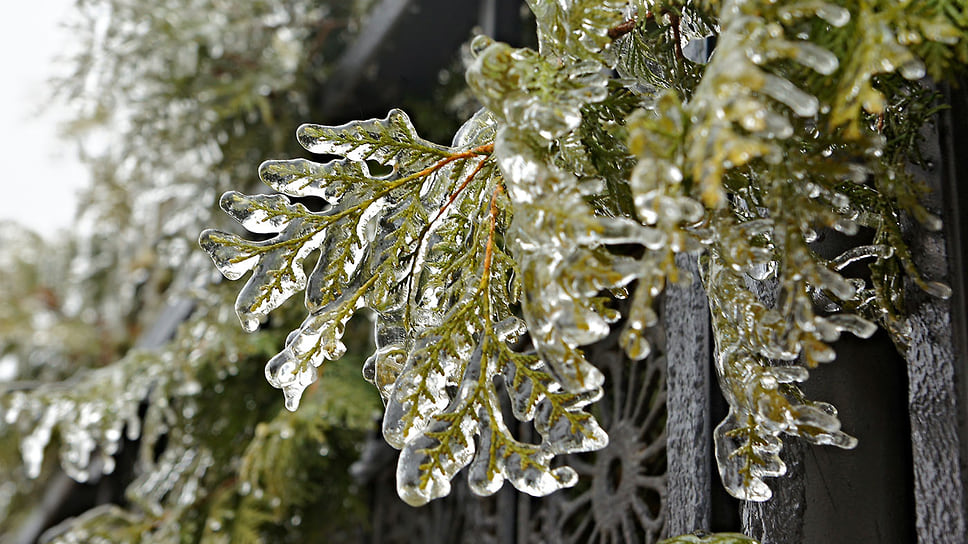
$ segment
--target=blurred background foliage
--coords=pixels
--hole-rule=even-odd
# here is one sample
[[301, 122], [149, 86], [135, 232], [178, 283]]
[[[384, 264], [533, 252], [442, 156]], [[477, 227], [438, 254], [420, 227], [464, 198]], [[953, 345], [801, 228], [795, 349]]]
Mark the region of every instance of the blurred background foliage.
[[[364, 35], [377, 0], [78, 0], [70, 28], [79, 43], [70, 74], [54, 83], [55, 99], [71, 103], [77, 113], [60, 135], [79, 144], [93, 182], [82, 194], [74, 233], [50, 241], [11, 223], [0, 227], [0, 458], [0, 542], [245, 542], [290, 542], [358, 540], [368, 531], [367, 491], [349, 473], [381, 408], [376, 392], [360, 376], [361, 358], [351, 355], [329, 367], [296, 414], [283, 409], [282, 396], [264, 382], [263, 365], [300, 319], [299, 311], [280, 312], [256, 335], [242, 333], [232, 307], [236, 287], [224, 285], [195, 242], [203, 225], [239, 229], [217, 210], [218, 195], [230, 188], [259, 190], [257, 167], [262, 160], [296, 154], [295, 127], [306, 121], [333, 123], [367, 115], [384, 115], [388, 106], [369, 99], [339, 112], [323, 111], [326, 88], [347, 49]], [[407, 97], [405, 84], [390, 100], [409, 109], [425, 135], [450, 135], [467, 109], [457, 55], [423, 99]], [[369, 323], [351, 321], [346, 339], [352, 354], [369, 352]]]

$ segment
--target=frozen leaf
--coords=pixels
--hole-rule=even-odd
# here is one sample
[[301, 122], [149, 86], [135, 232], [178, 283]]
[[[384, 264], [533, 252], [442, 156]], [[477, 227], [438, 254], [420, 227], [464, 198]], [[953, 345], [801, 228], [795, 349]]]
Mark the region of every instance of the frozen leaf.
[[[779, 457], [783, 434], [798, 436], [813, 443], [832, 445], [847, 449], [853, 448], [858, 441], [840, 430], [840, 422], [831, 406], [807, 400], [792, 383], [805, 381], [809, 374], [805, 367], [773, 365], [771, 359], [793, 361], [802, 351], [807, 367], [831, 360], [835, 355], [825, 342], [833, 342], [843, 329], [867, 336], [873, 332], [871, 325], [857, 316], [837, 315], [826, 318], [814, 316], [810, 310], [798, 319], [811, 320], [786, 329], [780, 314], [764, 306], [735, 273], [725, 268], [713, 254], [704, 270], [704, 283], [708, 289], [714, 336], [716, 340], [716, 365], [724, 395], [730, 406], [730, 414], [715, 430], [716, 458], [724, 485], [731, 494], [745, 500], [766, 501], [773, 493], [762, 479], [784, 475], [786, 467]], [[824, 336], [824, 326], [829, 327], [828, 336]]]
[[[514, 203], [506, 191], [503, 174], [493, 159], [496, 118], [483, 109], [461, 129], [450, 148], [421, 141], [404, 115], [396, 110], [385, 119], [352, 123], [339, 127], [303, 126], [298, 137], [309, 150], [344, 156], [319, 165], [302, 159], [264, 162], [259, 174], [268, 185], [292, 197], [318, 196], [330, 205], [314, 213], [280, 195], [247, 197], [231, 193], [223, 197], [224, 208], [251, 231], [279, 233], [268, 241], [248, 242], [238, 236], [209, 231], [200, 240], [225, 275], [237, 278], [249, 270], [255, 271], [239, 297], [246, 316], [262, 316], [281, 302], [279, 292], [290, 294], [305, 288], [309, 313], [302, 326], [289, 335], [284, 349], [266, 364], [266, 376], [271, 385], [283, 389], [287, 408], [295, 411], [304, 390], [316, 380], [316, 370], [324, 361], [339, 358], [346, 351], [341, 339], [346, 323], [358, 309], [367, 308], [376, 313], [376, 351], [364, 364], [364, 375], [377, 386], [386, 403], [383, 432], [389, 444], [402, 450], [398, 472], [398, 492], [415, 505], [445, 495], [456, 472], [470, 463], [471, 488], [478, 493], [494, 493], [505, 479], [535, 495], [575, 483], [574, 471], [549, 464], [556, 455], [603, 447], [608, 438], [583, 407], [599, 397], [601, 379], [584, 382], [579, 393], [566, 391], [536, 357], [516, 354], [508, 345], [528, 329], [512, 314], [519, 301], [515, 286], [521, 271], [504, 243]], [[511, 396], [517, 399], [525, 387], [529, 391], [517, 416], [524, 421], [533, 420], [542, 443], [524, 444], [511, 436], [505, 424], [493, 378], [502, 375], [512, 381]], [[590, 374], [598, 372], [574, 348], [607, 334], [608, 327], [590, 306], [582, 321], [557, 324], [574, 330], [589, 329], [570, 340], [568, 350]], [[608, 281], [567, 280], [576, 302], [593, 295], [601, 286], [629, 282], [632, 275], [611, 273], [602, 262], [596, 272]], [[590, 218], [589, 223], [621, 243], [628, 240], [636, 225], [607, 225]], [[320, 252], [315, 269], [306, 280], [299, 265], [313, 250]], [[394, 167], [389, 175], [378, 177], [370, 175], [365, 159]], [[253, 290], [274, 303], [255, 306], [242, 297]], [[486, 446], [475, 453], [475, 436]]]
[[474, 44], [478, 52], [467, 72], [468, 85], [485, 107], [502, 120], [522, 130], [526, 130], [548, 140], [553, 140], [578, 127], [582, 118], [582, 105], [602, 101], [607, 93], [607, 77], [600, 64], [594, 61], [569, 61], [557, 64], [530, 49], [515, 49], [505, 43], [493, 42], [479, 35]]
[[297, 132], [297, 138], [300, 144], [312, 153], [342, 156], [351, 161], [359, 162], [369, 160], [403, 169], [419, 164], [426, 164], [428, 160], [441, 159], [448, 156], [448, 149], [419, 138], [408, 116], [400, 109], [392, 109], [385, 119], [351, 122], [344, 125], [333, 127], [310, 124], [301, 125]]
[[[489, 495], [500, 489], [505, 479], [521, 491], [537, 496], [543, 496], [563, 487], [573, 486], [578, 477], [570, 467], [551, 468], [550, 461], [555, 455], [601, 448], [607, 443], [607, 437], [591, 416], [579, 410], [591, 399], [550, 391], [547, 387], [552, 380], [538, 368], [529, 368], [535, 358], [512, 353], [495, 338], [487, 336], [470, 357], [457, 392], [449, 406], [435, 415], [421, 435], [408, 442], [401, 455], [397, 473], [398, 488], [403, 499], [411, 505], [419, 505], [449, 493], [451, 479], [464, 466], [470, 465], [468, 476], [470, 487], [476, 494]], [[514, 366], [510, 377], [516, 417], [527, 420], [537, 412], [536, 428], [544, 440], [538, 445], [523, 443], [513, 437], [504, 422], [492, 376], [502, 367]], [[527, 389], [527, 398], [521, 398], [522, 388]], [[479, 448], [475, 442], [474, 435], [480, 436]], [[519, 371], [530, 375], [515, 377]]]
[[[459, 177], [481, 164], [481, 158], [468, 167], [469, 161], [485, 154], [485, 150], [448, 148], [420, 140], [405, 113], [393, 109], [386, 119], [356, 122], [336, 127], [305, 125], [299, 129], [299, 141], [311, 151], [345, 156], [320, 165], [303, 159], [265, 162], [259, 172], [266, 184], [293, 197], [318, 195], [332, 205], [321, 212], [312, 212], [280, 195], [246, 196], [231, 192], [222, 197], [222, 207], [252, 232], [278, 233], [267, 241], [249, 241], [237, 235], [210, 230], [201, 234], [200, 243], [226, 277], [236, 280], [250, 270], [254, 271], [237, 299], [237, 310], [246, 330], [255, 330], [261, 320], [295, 293], [306, 290], [306, 307], [312, 312], [301, 328], [291, 334], [283, 351], [269, 362], [265, 372], [271, 384], [284, 390], [288, 407], [294, 410], [303, 390], [316, 380], [316, 368], [324, 361], [339, 358], [346, 349], [340, 340], [346, 322], [360, 308], [367, 306], [379, 312], [388, 312], [408, 298], [409, 288], [404, 279], [429, 228], [431, 210], [442, 204], [436, 200], [463, 180]], [[364, 160], [373, 160], [395, 168], [386, 176], [372, 176]], [[318, 249], [317, 265], [307, 279], [302, 262]]]
[[236, 303], [236, 309], [245, 330], [254, 331], [270, 312], [285, 302], [289, 297], [305, 288], [306, 276], [301, 262], [324, 242], [326, 221], [299, 204], [290, 204], [285, 196], [245, 195], [229, 191], [219, 201], [225, 211], [255, 232], [278, 233], [275, 237], [259, 242], [251, 242], [237, 235], [213, 230], [204, 231], [199, 240], [200, 246], [210, 254], [221, 272], [229, 279], [237, 279], [252, 270], [252, 275], [241, 291]]
[[613, 41], [608, 31], [625, 21], [629, 4], [628, 0], [564, 0], [552, 2], [529, 0], [528, 4], [536, 19], [540, 54], [552, 58], [603, 59], [602, 51]]
[[[728, 169], [741, 167], [758, 158], [773, 162], [781, 160], [779, 146], [773, 140], [791, 137], [793, 129], [782, 110], [777, 110], [767, 98], [781, 104], [800, 117], [811, 117], [819, 112], [819, 100], [789, 80], [761, 66], [783, 59], [798, 63], [822, 74], [831, 74], [838, 66], [837, 57], [809, 42], [786, 39], [781, 25], [755, 14], [755, 7], [736, 3], [740, 7], [727, 11], [721, 22], [722, 27], [717, 48], [686, 111], [693, 125], [686, 140], [686, 158], [690, 174], [699, 185], [703, 202], [711, 207], [721, 205], [723, 196], [722, 179]], [[827, 2], [817, 2], [795, 15], [799, 17], [816, 14], [826, 6]]]

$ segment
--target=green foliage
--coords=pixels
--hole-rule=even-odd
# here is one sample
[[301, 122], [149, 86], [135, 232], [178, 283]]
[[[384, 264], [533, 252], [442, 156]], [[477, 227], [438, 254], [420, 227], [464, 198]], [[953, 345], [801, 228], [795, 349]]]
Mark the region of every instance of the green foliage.
[[[75, 493], [83, 486], [64, 486], [59, 472], [100, 487], [98, 501], [112, 500], [50, 530], [43, 539], [58, 542], [223, 541], [304, 541], [320, 534], [357, 535], [366, 524], [366, 494], [347, 472], [379, 406], [378, 396], [362, 386], [353, 363], [334, 365], [308, 397], [300, 414], [290, 414], [264, 384], [261, 366], [300, 318], [282, 309], [260, 335], [243, 335], [226, 306], [235, 294], [208, 272], [204, 254], [192, 248], [200, 226], [214, 221], [207, 204], [233, 180], [253, 177], [258, 158], [281, 150], [299, 119], [315, 114], [314, 96], [346, 42], [356, 36], [372, 1], [322, 3], [314, 1], [210, 1], [137, 3], [124, 0], [83, 0], [76, 2], [74, 74], [54, 83], [59, 94], [77, 108], [78, 116], [66, 131], [81, 144], [94, 181], [83, 194], [78, 228], [71, 236], [49, 242], [9, 225], [0, 225], [0, 290], [5, 302], [0, 312], [0, 468], [6, 476], [0, 488], [0, 542], [17, 542], [42, 527], [33, 524], [60, 509], [49, 499], [65, 490]], [[183, 316], [192, 313], [172, 340], [160, 337], [154, 326]], [[366, 345], [366, 330], [349, 322], [348, 343]], [[325, 508], [332, 516], [307, 515]], [[316, 489], [305, 481], [326, 482]]]
[[718, 533], [716, 534], [694, 534], [684, 535], [660, 541], [658, 544], [749, 544], [757, 544], [756, 541], [738, 533]]
[[[507, 198], [493, 156], [494, 119], [482, 114], [463, 127], [450, 148], [420, 140], [406, 115], [395, 109], [386, 118], [333, 127], [303, 125], [296, 137], [309, 151], [345, 157], [321, 165], [302, 160], [265, 162], [260, 170], [264, 181], [290, 197], [318, 196], [330, 205], [317, 213], [279, 196], [225, 194], [221, 206], [251, 231], [280, 233], [260, 243], [217, 231], [205, 231], [199, 240], [226, 276], [236, 278], [254, 269], [235, 306], [246, 328], [256, 329], [260, 319], [294, 293], [306, 288], [307, 319], [287, 340], [285, 349], [265, 366], [270, 383], [284, 390], [288, 408], [295, 411], [304, 390], [315, 381], [318, 366], [345, 353], [341, 340], [344, 324], [364, 306], [376, 314], [377, 348], [363, 370], [388, 403], [383, 433], [391, 444], [403, 450], [398, 478], [402, 498], [415, 505], [448, 493], [450, 479], [463, 467], [471, 463], [471, 485], [481, 494], [495, 493], [506, 476], [520, 489], [541, 495], [574, 481], [574, 472], [549, 467], [553, 455], [598, 447], [605, 434], [581, 407], [599, 393], [571, 394], [560, 391], [538, 357], [514, 352], [508, 346], [522, 333], [520, 321], [512, 315], [514, 266], [501, 242], [508, 227]], [[492, 377], [505, 374], [517, 418], [534, 422], [545, 441], [539, 446], [520, 442], [507, 429]], [[300, 261], [314, 249], [319, 249], [318, 265], [308, 279], [301, 276]], [[387, 175], [372, 176], [366, 160], [391, 169]], [[473, 436], [481, 436], [477, 449]]]
[[[254, 271], [236, 303], [244, 328], [251, 330], [283, 300], [304, 288], [309, 316], [266, 367], [270, 383], [283, 389], [292, 410], [324, 361], [340, 357], [342, 325], [363, 306], [376, 314], [376, 350], [363, 369], [385, 400], [384, 437], [399, 450], [398, 492], [413, 505], [447, 494], [456, 471], [469, 464], [469, 484], [479, 494], [494, 493], [508, 477], [517, 488], [540, 495], [574, 482], [569, 469], [550, 467], [550, 456], [604, 446], [606, 437], [581, 407], [598, 398], [603, 376], [580, 348], [605, 337], [613, 323], [624, 317], [620, 341], [632, 359], [649, 355], [645, 330], [656, 323], [655, 303], [666, 282], [683, 281], [674, 259], [680, 253], [698, 254], [711, 309], [718, 373], [731, 413], [716, 430], [718, 462], [727, 490], [746, 500], [766, 500], [772, 495], [762, 478], [784, 474], [781, 434], [851, 449], [857, 440], [842, 432], [833, 406], [805, 398], [795, 384], [808, 378], [809, 370], [836, 357], [831, 345], [844, 331], [867, 338], [880, 322], [904, 345], [902, 282], [906, 276], [935, 296], [948, 296], [948, 287], [922, 279], [900, 234], [900, 216], [907, 214], [936, 229], [939, 221], [918, 203], [918, 187], [904, 167], [917, 150], [917, 133], [935, 110], [919, 79], [961, 68], [965, 60], [964, 8], [957, 2], [578, 1], [529, 3], [537, 23], [539, 50], [519, 49], [481, 37], [474, 40], [465, 78], [484, 108], [462, 127], [450, 148], [423, 142], [396, 109], [386, 119], [300, 129], [299, 140], [309, 151], [346, 157], [319, 164], [300, 160], [264, 163], [261, 178], [284, 196], [224, 195], [221, 207], [252, 231], [276, 234], [270, 240], [253, 242], [217, 231], [205, 231], [200, 242], [228, 278]], [[509, 437], [496, 398], [495, 382], [505, 383], [518, 420], [534, 420], [543, 442], [524, 445]], [[831, 259], [820, 256], [813, 242], [824, 228], [852, 237], [866, 228], [874, 237]], [[329, 206], [316, 213], [290, 201], [289, 197], [320, 196]], [[847, 264], [870, 261], [871, 280], [843, 276]], [[712, 34], [718, 42], [708, 63], [695, 46]], [[298, 262], [319, 249], [316, 267], [307, 280]], [[625, 316], [610, 307], [610, 296], [633, 298]], [[371, 176], [364, 160], [390, 168], [387, 175]]]
[[[467, 91], [482, 105], [444, 146], [422, 138], [404, 112], [338, 126], [302, 125], [296, 139], [319, 159], [269, 160], [257, 172], [275, 195], [227, 191], [218, 203], [251, 237], [216, 223], [199, 241], [226, 278], [247, 278], [234, 304], [244, 335], [227, 309], [234, 288], [216, 283], [187, 238], [218, 219], [197, 204], [255, 175], [257, 161], [289, 150], [291, 127], [315, 116], [318, 91], [341, 47], [363, 30], [358, 21], [375, 2], [271, 2], [82, 0], [77, 71], [59, 87], [82, 111], [71, 129], [80, 139], [106, 127], [117, 135], [105, 151], [88, 150], [96, 184], [86, 193], [81, 222], [93, 234], [47, 244], [4, 226], [1, 294], [13, 302], [0, 310], [0, 367], [15, 369], [15, 380], [1, 385], [0, 470], [12, 476], [0, 488], [1, 533], [14, 534], [41, 501], [44, 480], [62, 469], [79, 481], [125, 471], [125, 499], [89, 510], [48, 532], [50, 542], [265, 541], [347, 540], [366, 524], [366, 496], [347, 472], [382, 400], [384, 438], [399, 450], [397, 493], [416, 505], [448, 494], [453, 477], [466, 466], [472, 492], [492, 495], [508, 480], [519, 490], [540, 496], [575, 483], [577, 474], [557, 457], [603, 447], [609, 440], [588, 407], [600, 398], [604, 376], [582, 349], [620, 327], [619, 344], [633, 360], [645, 358], [664, 285], [689, 279], [675, 265], [684, 253], [698, 257], [711, 312], [718, 375], [731, 412], [716, 431], [718, 462], [728, 491], [747, 500], [769, 499], [765, 478], [786, 471], [778, 455], [784, 435], [851, 448], [833, 406], [806, 398], [797, 386], [815, 366], [835, 359], [832, 343], [844, 332], [868, 337], [880, 323], [903, 349], [907, 337], [903, 287], [909, 280], [935, 296], [948, 296], [949, 288], [921, 276], [901, 233], [907, 217], [938, 229], [940, 221], [919, 202], [924, 191], [906, 166], [919, 160], [919, 132], [940, 106], [922, 77], [944, 78], [968, 63], [967, 13], [961, 0], [908, 1], [626, 0], [528, 1], [537, 22], [538, 51], [479, 38], [472, 42], [466, 70]], [[147, 326], [179, 300], [195, 307], [172, 341], [146, 346]], [[815, 240], [833, 230], [850, 241], [842, 255], [822, 255]], [[738, 535], [689, 536], [669, 542], [748, 542]], [[369, 322], [372, 318], [373, 354], [358, 357]], [[512, 432], [518, 421], [534, 425], [533, 443]], [[283, 394], [284, 403], [260, 383], [264, 374]], [[718, 43], [708, 60], [701, 47], [713, 35]], [[304, 309], [285, 302], [304, 291]], [[858, 265], [867, 265], [861, 278], [846, 275]], [[378, 393], [361, 383], [359, 367]]]
[[[365, 523], [364, 499], [347, 473], [358, 453], [357, 446], [379, 406], [373, 393], [354, 384], [357, 372], [347, 365], [335, 365], [323, 378], [298, 415], [283, 410], [279, 402], [262, 392], [223, 394], [227, 389], [259, 381], [259, 364], [283, 338], [278, 335], [243, 335], [222, 314], [223, 296], [210, 296], [204, 308], [199, 308], [168, 347], [161, 351], [135, 350], [109, 366], [74, 375], [71, 379], [5, 395], [2, 408], [8, 424], [15, 424], [23, 435], [20, 448], [31, 478], [51, 469], [50, 463], [41, 466], [48, 440], [60, 445], [60, 466], [79, 482], [112, 473], [117, 452], [136, 446], [135, 477], [126, 488], [127, 508], [110, 505], [95, 508], [51, 534], [52, 542], [130, 542], [162, 540], [193, 534], [208, 541], [263, 541], [280, 527], [289, 526], [294, 536], [307, 527], [291, 527], [292, 519], [309, 518], [306, 511], [322, 503], [343, 513], [330, 518], [325, 530], [352, 533]], [[323, 473], [329, 480], [322, 486]]]

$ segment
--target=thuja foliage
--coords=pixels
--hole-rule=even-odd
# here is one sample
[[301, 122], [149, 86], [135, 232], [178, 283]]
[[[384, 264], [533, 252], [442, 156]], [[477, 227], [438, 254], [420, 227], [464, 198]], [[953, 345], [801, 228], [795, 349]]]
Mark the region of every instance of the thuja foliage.
[[741, 534], [735, 533], [726, 533], [710, 534], [698, 533], [696, 534], [691, 534], [675, 537], [661, 541], [659, 544], [755, 544], [755, 541]]
[[[318, 114], [316, 95], [343, 49], [356, 38], [373, 1], [213, 0], [134, 2], [127, 0], [77, 0], [71, 25], [79, 45], [69, 62], [74, 71], [54, 83], [58, 94], [76, 107], [78, 115], [60, 134], [81, 143], [92, 181], [83, 194], [76, 228], [49, 241], [9, 224], [0, 225], [0, 491], [0, 542], [303, 542], [324, 534], [339, 542], [359, 538], [367, 520], [367, 491], [348, 474], [379, 407], [378, 396], [360, 379], [353, 356], [318, 381], [299, 413], [290, 413], [262, 379], [261, 365], [301, 320], [298, 309], [276, 312], [274, 323], [255, 336], [240, 331], [230, 305], [236, 291], [220, 279], [194, 241], [203, 225], [230, 221], [215, 213], [216, 196], [236, 180], [253, 178], [259, 158], [284, 151], [297, 120]], [[358, 326], [345, 337], [366, 346], [368, 332]], [[312, 515], [324, 507], [331, 516]]]
[[[656, 301], [666, 284], [690, 280], [675, 262], [678, 254], [696, 255], [709, 302], [718, 375], [730, 412], [715, 431], [716, 455], [726, 490], [740, 498], [766, 501], [772, 494], [762, 478], [784, 474], [781, 436], [794, 435], [813, 443], [853, 448], [857, 440], [843, 432], [834, 406], [806, 398], [797, 386], [813, 368], [836, 358], [831, 344], [844, 332], [868, 338], [880, 323], [905, 345], [903, 283], [907, 278], [932, 295], [946, 298], [950, 289], [920, 276], [901, 232], [900, 219], [907, 215], [936, 230], [941, 222], [920, 204], [921, 185], [905, 168], [917, 156], [918, 132], [936, 103], [925, 76], [939, 80], [968, 63], [968, 6], [958, 0], [914, 1], [782, 0], [528, 0], [537, 23], [539, 49], [516, 48], [481, 36], [471, 42], [465, 81], [483, 108], [462, 126], [448, 146], [423, 140], [403, 111], [339, 126], [301, 125], [298, 143], [321, 159], [268, 160], [258, 173], [275, 194], [224, 193], [220, 206], [258, 240], [218, 230], [203, 231], [199, 242], [229, 280], [250, 274], [235, 303], [244, 329], [253, 331], [292, 296], [304, 291], [307, 316], [265, 368], [269, 383], [283, 390], [288, 409], [295, 410], [322, 367], [343, 356], [345, 323], [361, 309], [373, 315], [376, 347], [361, 369], [385, 402], [383, 437], [400, 451], [396, 485], [402, 499], [415, 506], [448, 494], [453, 477], [466, 466], [469, 486], [480, 495], [495, 493], [506, 480], [521, 491], [541, 496], [576, 483], [576, 472], [554, 461], [561, 454], [603, 448], [609, 439], [587, 408], [602, 395], [603, 375], [581, 350], [619, 326], [621, 344], [633, 360], [649, 355], [644, 331], [657, 322]], [[524, 442], [511, 433], [500, 402], [507, 394], [516, 420], [533, 422], [538, 441]], [[815, 242], [824, 231], [841, 233], [850, 248], [833, 258], [820, 255]], [[847, 277], [843, 269], [852, 263], [866, 264], [866, 277]], [[324, 203], [316, 210], [303, 205], [307, 196]], [[620, 314], [614, 300], [631, 299]]]

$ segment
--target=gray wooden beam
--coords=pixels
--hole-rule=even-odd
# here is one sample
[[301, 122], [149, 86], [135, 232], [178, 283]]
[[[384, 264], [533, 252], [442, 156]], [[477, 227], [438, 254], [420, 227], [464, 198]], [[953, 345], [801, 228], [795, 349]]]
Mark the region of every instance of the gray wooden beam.
[[667, 289], [663, 303], [662, 316], [665, 322], [668, 372], [667, 377], [668, 396], [667, 442], [668, 470], [667, 534], [674, 535], [710, 529], [711, 507], [711, 428], [709, 404], [710, 385], [710, 336], [708, 303], [700, 282], [696, 258], [680, 254], [675, 260], [681, 271], [692, 273], [693, 281], [688, 286], [670, 285]]
[[804, 443], [795, 437], [785, 437], [781, 458], [787, 466], [787, 472], [783, 477], [772, 479], [768, 482], [774, 494], [770, 500], [765, 502], [743, 501], [741, 508], [743, 533], [758, 540], [762, 544], [800, 544], [804, 542], [804, 516], [806, 505], [804, 473]]
[[[963, 439], [964, 390], [965, 354], [956, 352], [957, 342], [964, 343], [964, 338], [955, 339], [952, 330], [952, 308], [950, 302], [929, 296], [912, 286], [907, 293], [911, 342], [906, 352], [909, 380], [909, 405], [915, 486], [918, 541], [924, 543], [962, 543], [968, 538], [964, 481], [962, 471]], [[925, 131], [925, 157], [938, 166], [930, 171], [915, 171], [916, 175], [927, 181], [932, 191], [927, 198], [927, 206], [942, 213], [948, 230], [957, 230], [957, 209], [943, 204], [942, 198], [957, 190], [956, 170], [953, 164], [961, 150], [956, 149], [950, 131], [942, 143], [936, 130]], [[949, 249], [945, 232], [931, 232], [918, 225], [911, 225], [908, 230], [912, 251], [919, 268], [927, 278], [955, 283], [955, 287], [962, 291], [965, 269], [952, 273], [949, 265], [962, 266], [960, 254], [949, 260]], [[964, 299], [964, 292], [955, 292], [955, 300]]]
[[[962, 76], [956, 84], [944, 86], [945, 102], [951, 106], [939, 114], [940, 154], [942, 159], [939, 163], [943, 182], [941, 188], [943, 220], [948, 252], [949, 274], [948, 281], [953, 291], [949, 304], [951, 315], [952, 335], [955, 363], [954, 368], [959, 404], [960, 467], [968, 467], [968, 187], [961, 185], [968, 182], [968, 153], [963, 152], [968, 141], [968, 95], [963, 91], [968, 85], [968, 77]], [[962, 470], [962, 488], [968, 495], [968, 470]], [[968, 521], [968, 504], [963, 504], [962, 515]], [[962, 502], [968, 503], [968, 498]]]

